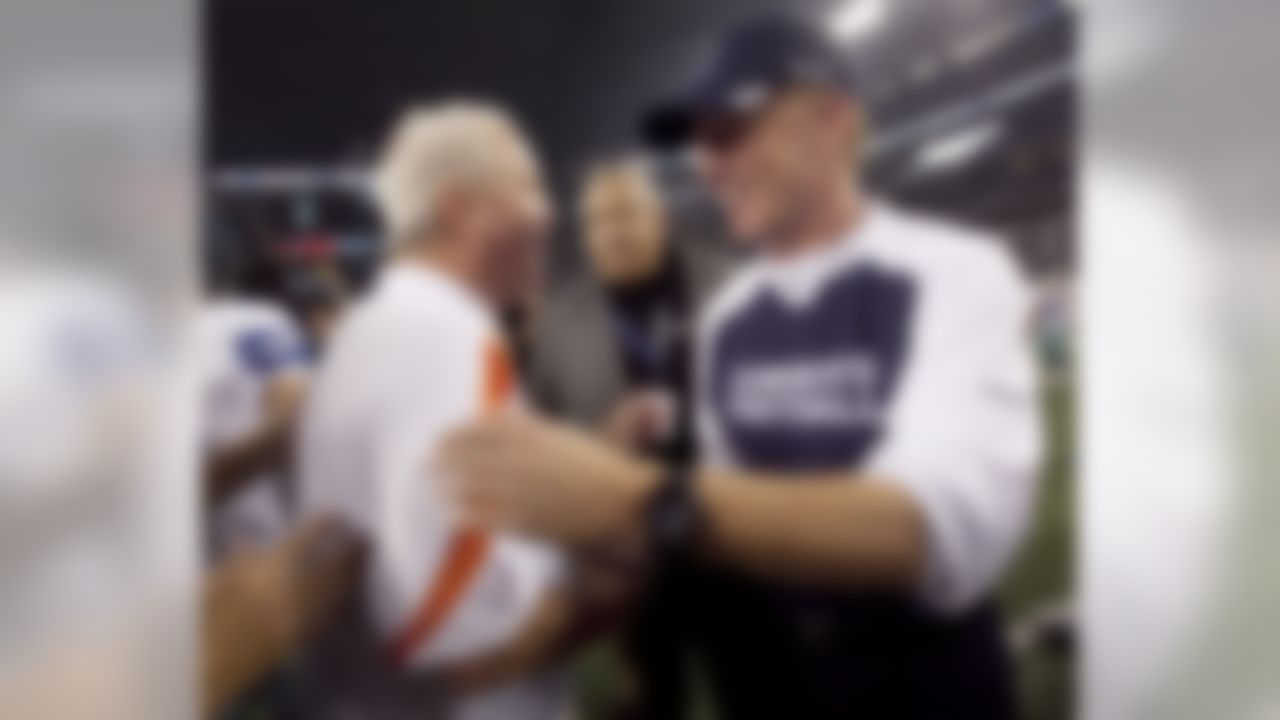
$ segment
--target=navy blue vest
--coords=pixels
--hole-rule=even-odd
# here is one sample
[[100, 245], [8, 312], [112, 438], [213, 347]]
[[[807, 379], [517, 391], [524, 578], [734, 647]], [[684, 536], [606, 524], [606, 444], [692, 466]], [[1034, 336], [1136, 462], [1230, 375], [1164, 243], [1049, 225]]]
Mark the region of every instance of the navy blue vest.
[[[701, 568], [689, 579], [689, 625], [706, 661], [722, 718], [1006, 718], [1014, 715], [1010, 678], [997, 615], [989, 602], [960, 618], [939, 618], [902, 593], [818, 591], [765, 582], [731, 572]], [[710, 340], [705, 398], [731, 452], [745, 468], [779, 472], [853, 470], [864, 462], [881, 438], [883, 412], [893, 402], [910, 349], [910, 331], [918, 300], [912, 278], [864, 262], [829, 280], [812, 301], [793, 308], [770, 290], [762, 290], [727, 318]]]

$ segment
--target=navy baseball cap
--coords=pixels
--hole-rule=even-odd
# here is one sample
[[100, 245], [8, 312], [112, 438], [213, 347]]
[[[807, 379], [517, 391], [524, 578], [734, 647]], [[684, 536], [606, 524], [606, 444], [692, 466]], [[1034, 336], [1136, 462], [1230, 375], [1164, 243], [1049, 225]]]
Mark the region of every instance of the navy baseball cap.
[[788, 87], [804, 84], [831, 86], [851, 93], [857, 90], [853, 68], [832, 41], [817, 28], [798, 19], [781, 15], [767, 15], [750, 20], [730, 30], [714, 48], [709, 62], [693, 83], [675, 96], [651, 108], [642, 119], [642, 133], [646, 141], [661, 148], [685, 144], [693, 137], [701, 119], [716, 116], [748, 116], [761, 108], [780, 91]]

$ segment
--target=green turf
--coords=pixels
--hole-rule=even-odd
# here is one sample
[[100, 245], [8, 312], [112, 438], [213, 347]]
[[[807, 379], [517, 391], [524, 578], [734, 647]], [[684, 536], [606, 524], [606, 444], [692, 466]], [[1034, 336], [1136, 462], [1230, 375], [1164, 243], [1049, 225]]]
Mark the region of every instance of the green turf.
[[1014, 617], [1046, 601], [1065, 596], [1070, 591], [1073, 562], [1072, 524], [1073, 508], [1074, 439], [1073, 434], [1074, 404], [1069, 383], [1058, 382], [1045, 389], [1046, 426], [1049, 442], [1037, 514], [1026, 543], [1007, 575], [1000, 592], [1000, 598], [1007, 613]]
[[[1045, 603], [1071, 597], [1074, 584], [1074, 547], [1075, 409], [1074, 386], [1063, 378], [1047, 386], [1045, 391], [1046, 429], [1049, 442], [1037, 514], [1026, 543], [1003, 583], [999, 595], [1007, 617], [1015, 618]], [[1056, 720], [1074, 717], [1074, 665], [1070, 658], [1055, 657], [1045, 652], [1034, 652], [1018, 659], [1017, 671], [1024, 712], [1027, 720]]]

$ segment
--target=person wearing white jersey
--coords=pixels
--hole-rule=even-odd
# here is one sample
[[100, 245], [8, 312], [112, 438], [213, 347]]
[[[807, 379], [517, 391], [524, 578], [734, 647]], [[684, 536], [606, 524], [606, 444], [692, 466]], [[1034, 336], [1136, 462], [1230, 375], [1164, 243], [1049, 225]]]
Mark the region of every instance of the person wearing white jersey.
[[181, 542], [190, 490], [167, 448], [178, 446], [189, 428], [172, 400], [182, 378], [168, 372], [165, 329], [148, 310], [143, 293], [98, 268], [73, 265], [54, 255], [39, 257], [5, 245], [12, 235], [0, 240], [0, 524], [0, 669], [0, 717], [154, 718], [172, 716], [174, 700], [185, 701], [141, 681], [157, 667], [178, 669], [189, 648], [178, 639], [190, 619], [189, 562]]
[[[555, 637], [564, 611], [558, 585], [560, 559], [548, 546], [507, 535], [483, 532], [459, 522], [435, 490], [431, 460], [442, 437], [468, 419], [513, 412], [521, 401], [515, 367], [498, 323], [498, 311], [525, 301], [533, 289], [550, 212], [537, 161], [519, 129], [502, 111], [482, 103], [455, 101], [409, 110], [393, 132], [376, 173], [375, 189], [390, 244], [387, 261], [371, 292], [343, 317], [333, 336], [306, 409], [301, 437], [302, 505], [309, 512], [336, 512], [366, 535], [371, 547], [361, 615], [317, 657], [316, 717], [550, 719], [562, 716], [567, 698], [564, 678], [556, 672], [517, 678], [527, 653]], [[488, 685], [467, 694], [431, 681], [442, 674]]]
[[243, 547], [262, 547], [280, 537], [288, 524], [284, 471], [287, 440], [292, 434], [310, 363], [303, 335], [285, 309], [267, 300], [217, 293], [202, 306], [196, 327], [201, 388], [202, 432], [210, 507], [207, 531], [211, 554], [218, 558]]
[[783, 17], [749, 21], [729, 34], [688, 94], [654, 113], [647, 126], [654, 140], [694, 143], [699, 166], [736, 236], [753, 244], [760, 256], [713, 297], [697, 331], [696, 407], [704, 456], [696, 468], [659, 464], [628, 455], [573, 430], [533, 418], [490, 419], [470, 424], [447, 442], [440, 462], [467, 481], [451, 487], [460, 504], [491, 523], [574, 544], [644, 536], [661, 559], [697, 560], [702, 566], [691, 617], [719, 711], [725, 718], [1006, 718], [1016, 715], [1001, 625], [990, 592], [1023, 535], [1035, 495], [1040, 444], [1035, 371], [1026, 336], [1029, 293], [1006, 249], [990, 237], [900, 212], [867, 197], [851, 167], [866, 139], [856, 82], [840, 51], [817, 31]]

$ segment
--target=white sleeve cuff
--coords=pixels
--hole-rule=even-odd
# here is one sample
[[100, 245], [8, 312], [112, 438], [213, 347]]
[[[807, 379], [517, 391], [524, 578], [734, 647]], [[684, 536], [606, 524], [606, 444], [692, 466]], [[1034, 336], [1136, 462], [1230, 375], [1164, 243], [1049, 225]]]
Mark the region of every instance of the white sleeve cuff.
[[945, 466], [932, 460], [954, 455], [942, 450], [925, 462], [910, 462], [905, 453], [891, 449], [873, 462], [870, 469], [876, 476], [901, 488], [913, 498], [923, 518], [926, 536], [926, 566], [916, 588], [916, 595], [925, 606], [941, 614], [956, 614], [964, 612], [988, 595], [1017, 546], [1029, 518], [1034, 492], [1034, 471], [1022, 464], [1000, 466], [999, 462], [977, 463], [975, 458]]

